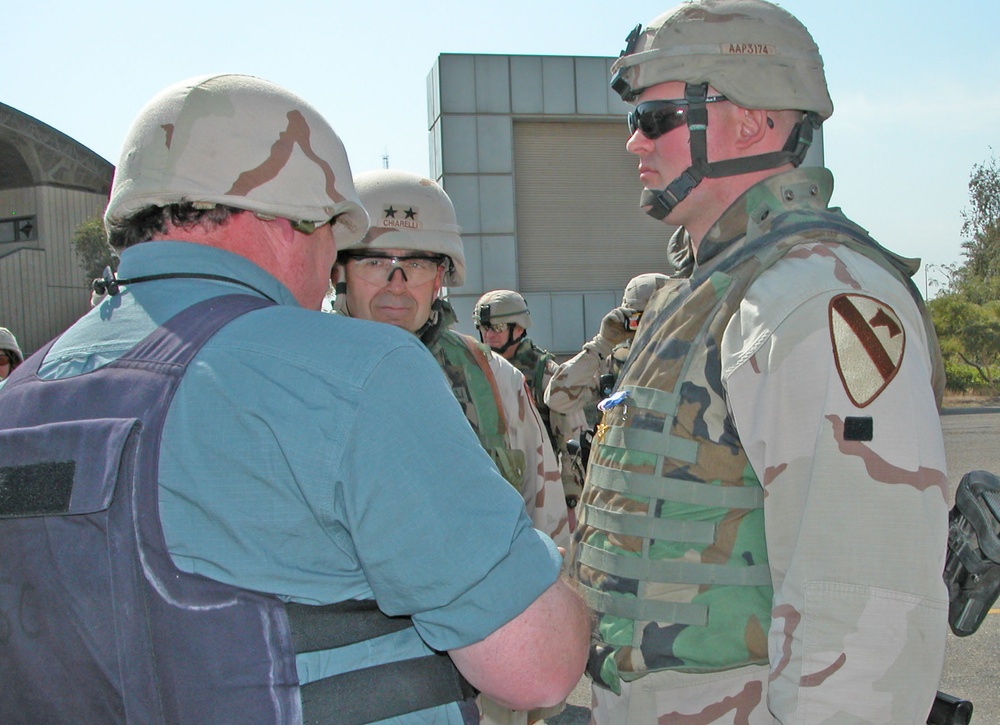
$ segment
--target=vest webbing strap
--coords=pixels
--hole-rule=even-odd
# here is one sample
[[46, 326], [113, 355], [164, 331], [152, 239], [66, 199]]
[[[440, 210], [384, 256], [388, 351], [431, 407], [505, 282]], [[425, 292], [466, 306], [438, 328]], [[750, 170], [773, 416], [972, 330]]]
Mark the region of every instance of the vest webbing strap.
[[[385, 663], [339, 674], [300, 686], [304, 723], [342, 723], [346, 725], [368, 723], [471, 698], [476, 694], [447, 655], [432, 654], [422, 657]], [[381, 612], [374, 600], [350, 600], [330, 605], [316, 606], [293, 603], [286, 604], [294, 650], [299, 653], [329, 650], [373, 639], [412, 627], [412, 620], [409, 616], [390, 617]]]
[[465, 345], [480, 368], [489, 384], [494, 398], [498, 421], [497, 426], [498, 432], [502, 435], [506, 435], [507, 428], [502, 400], [493, 374], [485, 354], [482, 349], [471, 340], [463, 336], [458, 337]]
[[741, 567], [696, 562], [663, 560], [652, 560], [635, 556], [626, 556], [602, 550], [583, 543], [579, 560], [583, 565], [631, 579], [664, 583], [733, 586], [771, 586], [770, 568], [767, 564]]
[[606, 467], [591, 461], [587, 478], [588, 483], [602, 489], [631, 495], [669, 500], [681, 503], [737, 509], [762, 509], [764, 493], [762, 487], [708, 485], [702, 482], [668, 478], [652, 474], [643, 474]]
[[286, 603], [285, 607], [288, 615], [294, 649], [296, 653], [312, 652], [333, 649], [393, 633], [413, 626], [409, 616], [390, 617], [382, 613], [374, 600], [349, 600], [335, 604], [318, 606], [295, 603]]
[[384, 664], [348, 672], [300, 686], [304, 725], [361, 725], [449, 703], [473, 698], [476, 692], [460, 675], [446, 654], [432, 654], [426, 656]]
[[623, 617], [638, 622], [669, 622], [673, 624], [704, 626], [708, 624], [708, 606], [701, 604], [643, 599], [627, 596], [617, 595], [591, 588], [579, 583], [578, 587], [589, 608], [594, 611], [601, 612], [613, 611], [616, 616]]
[[633, 536], [662, 541], [668, 541], [710, 545], [715, 541], [715, 524], [709, 521], [701, 521], [666, 519], [653, 516], [637, 514], [619, 514], [589, 505], [585, 506], [588, 524], [605, 532], [629, 536]]
[[[607, 429], [601, 442], [605, 445], [610, 446], [660, 455], [689, 463], [697, 462], [698, 442], [674, 436], [668, 433], [645, 430], [634, 427], [624, 427], [614, 426]], [[611, 409], [604, 416], [615, 415], [615, 409]]]
[[664, 413], [676, 414], [679, 404], [679, 394], [675, 392], [658, 390], [653, 388], [630, 386], [626, 385], [620, 389], [629, 391], [629, 397], [625, 403], [633, 402], [641, 407]]

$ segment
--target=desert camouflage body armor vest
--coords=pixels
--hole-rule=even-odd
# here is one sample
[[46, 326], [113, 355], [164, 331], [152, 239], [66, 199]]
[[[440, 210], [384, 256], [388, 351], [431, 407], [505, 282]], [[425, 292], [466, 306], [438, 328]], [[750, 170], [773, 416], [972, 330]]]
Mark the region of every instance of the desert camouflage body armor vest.
[[[713, 672], [768, 661], [767, 638], [773, 594], [764, 536], [763, 489], [746, 456], [728, 411], [722, 390], [720, 348], [724, 330], [755, 279], [797, 245], [819, 241], [843, 244], [871, 259], [901, 280], [918, 302], [931, 340], [936, 339], [919, 295], [901, 261], [837, 211], [806, 209], [777, 214], [767, 232], [751, 240], [742, 237], [695, 269], [689, 283], [660, 290], [651, 298], [616, 389], [627, 394], [623, 403], [606, 411], [594, 442], [575, 540], [573, 568], [590, 607], [597, 612], [596, 639], [588, 669], [595, 679], [618, 692], [620, 679], [635, 680], [646, 672], [669, 669], [691, 672]], [[943, 370], [938, 357], [934, 370]]]
[[510, 449], [507, 437], [507, 426], [500, 396], [486, 355], [492, 354], [487, 347], [468, 337], [450, 330], [442, 330], [428, 347], [443, 369], [455, 395], [481, 444], [494, 461], [503, 476], [517, 491], [523, 489], [526, 460], [523, 451]]

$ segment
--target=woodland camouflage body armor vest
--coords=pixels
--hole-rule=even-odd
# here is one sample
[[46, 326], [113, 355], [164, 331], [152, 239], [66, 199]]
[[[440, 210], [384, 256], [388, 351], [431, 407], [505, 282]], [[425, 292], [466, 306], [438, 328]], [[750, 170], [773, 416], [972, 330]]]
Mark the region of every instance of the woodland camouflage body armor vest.
[[[597, 613], [596, 639], [588, 669], [597, 681], [619, 692], [619, 678], [632, 681], [651, 671], [670, 669], [706, 673], [768, 661], [767, 639], [773, 593], [765, 545], [762, 486], [749, 463], [727, 409], [722, 389], [720, 349], [723, 333], [754, 280], [796, 245], [814, 242], [841, 243], [865, 255], [900, 279], [918, 302], [931, 340], [936, 339], [919, 295], [899, 261], [836, 210], [801, 209], [776, 215], [767, 232], [751, 240], [741, 237], [695, 270], [688, 283], [658, 291], [649, 303], [616, 389], [628, 394], [623, 403], [606, 411], [592, 450], [571, 566], [591, 609]], [[933, 369], [943, 372], [939, 356]]]

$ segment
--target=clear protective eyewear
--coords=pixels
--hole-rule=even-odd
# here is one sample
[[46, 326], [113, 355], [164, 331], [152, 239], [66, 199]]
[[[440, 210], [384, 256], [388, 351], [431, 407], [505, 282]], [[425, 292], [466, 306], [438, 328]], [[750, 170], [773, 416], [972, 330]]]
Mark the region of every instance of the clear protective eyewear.
[[369, 253], [353, 254], [348, 256], [348, 262], [352, 263], [354, 271], [362, 279], [372, 284], [389, 283], [398, 268], [401, 272], [405, 283], [409, 286], [420, 285], [431, 281], [446, 263], [446, 258], [442, 255], [417, 255], [399, 256]]
[[[674, 99], [672, 100], [652, 100], [639, 103], [627, 116], [627, 122], [631, 135], [639, 129], [648, 139], [653, 140], [675, 129], [680, 127], [686, 123], [686, 111], [690, 104], [686, 99]], [[704, 103], [711, 103], [729, 100], [722, 95], [706, 96]]]

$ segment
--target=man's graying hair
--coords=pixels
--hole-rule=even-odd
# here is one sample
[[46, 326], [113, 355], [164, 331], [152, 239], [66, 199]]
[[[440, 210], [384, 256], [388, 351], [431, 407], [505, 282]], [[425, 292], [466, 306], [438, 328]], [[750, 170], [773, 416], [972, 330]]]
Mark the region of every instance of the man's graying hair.
[[190, 227], [200, 224], [215, 227], [222, 225], [234, 214], [244, 211], [235, 207], [220, 205], [207, 209], [196, 207], [193, 202], [180, 202], [163, 207], [155, 206], [147, 206], [119, 221], [109, 223], [107, 231], [110, 245], [119, 251], [151, 239], [154, 235], [165, 233], [167, 222], [178, 227]]

